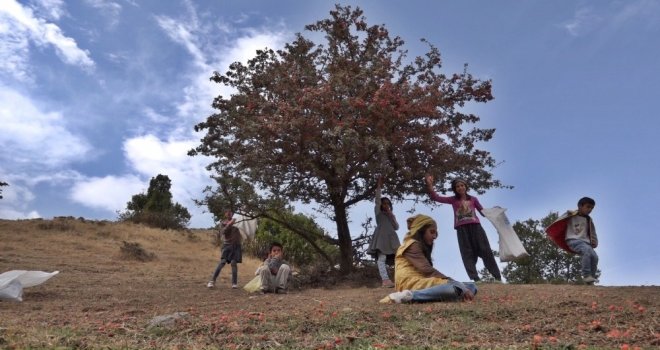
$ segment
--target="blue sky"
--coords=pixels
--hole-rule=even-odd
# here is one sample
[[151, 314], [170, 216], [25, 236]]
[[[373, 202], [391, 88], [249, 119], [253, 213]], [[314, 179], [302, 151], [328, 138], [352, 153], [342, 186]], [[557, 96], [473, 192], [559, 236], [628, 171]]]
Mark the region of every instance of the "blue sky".
[[[207, 80], [214, 71], [225, 72], [230, 62], [248, 60], [258, 48], [280, 48], [307, 24], [327, 17], [335, 1], [290, 1], [20, 0], [1, 0], [0, 19], [0, 179], [9, 183], [0, 202], [0, 219], [70, 216], [113, 220], [132, 195], [146, 190], [150, 178], [162, 172], [172, 178], [174, 200], [190, 208], [192, 227], [211, 227], [212, 218], [192, 202], [209, 183], [205, 158], [185, 156], [201, 137], [192, 127], [210, 114], [212, 97], [232, 92]], [[484, 207], [503, 206], [511, 220], [540, 219], [550, 212], [574, 208], [579, 197], [588, 195], [597, 201], [593, 215], [600, 237], [599, 253], [602, 285], [660, 285], [660, 274], [654, 256], [660, 247], [660, 225], [656, 219], [660, 193], [657, 145], [657, 102], [660, 98], [660, 2], [652, 0], [604, 1], [373, 1], [338, 2], [362, 7], [369, 24], [385, 24], [391, 34], [402, 36], [411, 57], [425, 53], [419, 39], [426, 38], [442, 51], [445, 73], [461, 72], [464, 62], [476, 78], [493, 80], [494, 101], [469, 107], [483, 118], [478, 126], [497, 128], [494, 139], [483, 146], [502, 162], [494, 171], [497, 177], [515, 189], [490, 191], [479, 197]], [[441, 271], [460, 280], [467, 278], [461, 263], [449, 206], [417, 206], [415, 211], [433, 215], [441, 224], [433, 261]], [[372, 203], [364, 203], [351, 210], [352, 233], [359, 234], [359, 223], [372, 213]], [[395, 202], [395, 215], [404, 223], [408, 204]], [[497, 234], [489, 223], [483, 221], [493, 247], [497, 249]], [[332, 223], [320, 220], [330, 233], [334, 231]], [[296, 208], [311, 213], [312, 207]]]

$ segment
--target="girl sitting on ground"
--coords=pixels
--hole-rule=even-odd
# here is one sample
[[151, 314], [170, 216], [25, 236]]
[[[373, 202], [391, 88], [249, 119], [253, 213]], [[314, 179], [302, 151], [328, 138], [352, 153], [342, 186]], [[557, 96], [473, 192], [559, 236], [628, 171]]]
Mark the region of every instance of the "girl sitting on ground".
[[384, 303], [425, 302], [438, 301], [470, 301], [478, 291], [474, 283], [456, 281], [433, 268], [431, 256], [434, 240], [438, 237], [436, 221], [425, 215], [417, 215], [411, 223], [409, 232], [405, 236], [403, 243], [396, 252], [395, 261], [395, 287], [397, 291], [388, 295], [379, 302]]

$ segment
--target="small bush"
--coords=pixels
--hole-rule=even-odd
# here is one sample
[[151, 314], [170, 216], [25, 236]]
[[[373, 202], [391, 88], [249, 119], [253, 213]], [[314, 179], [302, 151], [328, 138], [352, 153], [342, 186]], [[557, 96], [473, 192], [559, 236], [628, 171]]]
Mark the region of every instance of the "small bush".
[[38, 224], [38, 228], [42, 230], [53, 230], [66, 231], [70, 231], [74, 229], [74, 226], [65, 219], [55, 219], [48, 221], [42, 222]]
[[111, 236], [111, 232], [106, 230], [102, 230], [104, 231], [99, 231], [96, 233], [97, 237], [106, 238], [110, 237]]
[[130, 242], [122, 241], [123, 245], [120, 248], [121, 256], [126, 259], [136, 260], [144, 262], [154, 260], [157, 256], [153, 253], [147, 252], [139, 243], [135, 242]]
[[376, 265], [356, 267], [352, 272], [347, 275], [342, 274], [339, 270], [330, 266], [324, 261], [320, 260], [305, 266], [299, 267], [298, 274], [291, 281], [291, 288], [301, 289], [306, 288], [324, 288], [329, 289], [347, 287], [354, 288], [365, 287], [376, 287], [380, 285], [380, 279]]

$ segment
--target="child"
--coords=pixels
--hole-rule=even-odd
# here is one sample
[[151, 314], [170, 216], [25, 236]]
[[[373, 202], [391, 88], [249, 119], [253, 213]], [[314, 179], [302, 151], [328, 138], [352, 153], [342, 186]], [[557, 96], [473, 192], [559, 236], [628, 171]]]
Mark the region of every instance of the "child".
[[238, 228], [234, 226], [235, 220], [232, 211], [230, 210], [225, 212], [225, 221], [223, 221], [217, 235], [222, 238], [221, 255], [220, 261], [207, 285], [208, 288], [213, 288], [216, 280], [222, 269], [228, 261], [231, 265], [232, 271], [232, 288], [234, 289], [238, 288], [237, 282], [237, 264], [242, 262], [241, 234]]
[[483, 216], [482, 210], [483, 208], [476, 197], [467, 194], [468, 189], [468, 185], [466, 181], [462, 179], [453, 179], [451, 186], [455, 196], [450, 196], [446, 197], [438, 195], [433, 189], [433, 175], [427, 175], [425, 179], [426, 180], [427, 190], [432, 200], [442, 203], [451, 204], [454, 212], [454, 226], [457, 232], [459, 248], [465, 269], [470, 279], [476, 282], [480, 280], [476, 267], [477, 258], [481, 258], [485, 266], [493, 277], [498, 281], [502, 281], [500, 271], [493, 254], [486, 234], [477, 216], [475, 211], [478, 211]]
[[379, 272], [382, 282], [382, 287], [389, 288], [394, 287], [394, 283], [389, 278], [386, 267], [386, 263], [388, 259], [393, 260], [395, 254], [400, 244], [396, 230], [398, 230], [399, 226], [393, 213], [391, 201], [387, 198], [381, 198], [382, 177], [378, 177], [375, 195], [375, 207], [376, 227], [369, 246], [367, 253], [371, 255], [376, 259]]
[[597, 271], [598, 257], [594, 249], [598, 246], [598, 241], [595, 227], [593, 221], [589, 215], [595, 206], [595, 202], [592, 198], [584, 197], [578, 201], [578, 209], [575, 211], [568, 211], [549, 226], [545, 230], [551, 239], [560, 247], [571, 253], [578, 253], [581, 257], [581, 270], [584, 283], [591, 284], [599, 282], [596, 276]]
[[266, 293], [270, 292], [286, 294], [287, 290], [287, 286], [291, 272], [290, 266], [283, 258], [283, 246], [279, 243], [273, 242], [270, 246], [268, 258], [264, 261], [263, 265], [257, 269], [256, 274], [261, 277], [261, 289], [262, 293]]
[[379, 302], [384, 303], [421, 302], [443, 301], [467, 301], [472, 300], [477, 292], [475, 284], [458, 282], [443, 274], [433, 267], [431, 258], [434, 241], [438, 235], [436, 222], [426, 215], [418, 215], [412, 218], [408, 232], [404, 238], [403, 244], [396, 252], [395, 272], [396, 288], [398, 292], [391, 293]]

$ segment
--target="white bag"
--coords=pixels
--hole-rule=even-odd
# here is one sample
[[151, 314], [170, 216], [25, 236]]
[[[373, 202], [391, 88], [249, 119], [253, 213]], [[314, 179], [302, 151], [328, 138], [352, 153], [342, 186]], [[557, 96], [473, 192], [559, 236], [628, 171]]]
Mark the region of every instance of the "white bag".
[[529, 256], [522, 244], [505, 214], [506, 208], [495, 207], [493, 208], [487, 208], [482, 210], [484, 215], [493, 225], [496, 229], [499, 236], [499, 253], [501, 262], [507, 262], [512, 261]]
[[256, 219], [250, 219], [238, 214], [233, 217], [237, 220], [234, 226], [238, 228], [241, 235], [243, 241], [250, 240], [254, 239], [258, 223]]
[[51, 273], [40, 271], [13, 270], [0, 274], [0, 299], [18, 301], [22, 301], [23, 288], [36, 286], [45, 282], [52, 277], [59, 273], [59, 271], [55, 271]]

